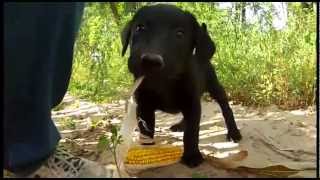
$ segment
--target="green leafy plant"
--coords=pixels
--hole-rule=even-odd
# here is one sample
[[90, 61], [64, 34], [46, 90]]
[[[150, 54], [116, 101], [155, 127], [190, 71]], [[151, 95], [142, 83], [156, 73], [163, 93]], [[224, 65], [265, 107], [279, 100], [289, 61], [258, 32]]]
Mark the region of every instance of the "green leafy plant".
[[111, 133], [112, 133], [111, 137], [108, 137], [104, 135], [100, 136], [97, 147], [98, 151], [102, 152], [106, 150], [108, 150], [111, 152], [115, 162], [119, 176], [121, 177], [121, 174], [119, 165], [117, 159], [117, 155], [116, 150], [119, 144], [120, 145], [123, 141], [122, 136], [117, 132], [119, 132], [119, 128], [116, 126], [111, 126]]

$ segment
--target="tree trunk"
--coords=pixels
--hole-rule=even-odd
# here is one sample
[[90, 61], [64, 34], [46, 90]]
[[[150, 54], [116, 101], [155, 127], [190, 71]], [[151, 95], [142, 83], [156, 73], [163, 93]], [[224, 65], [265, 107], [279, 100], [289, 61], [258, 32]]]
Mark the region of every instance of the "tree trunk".
[[210, 4], [211, 8], [215, 9], [215, 5], [216, 7], [215, 2], [211, 2]]
[[235, 6], [235, 22], [239, 22], [240, 20], [240, 12], [239, 14], [240, 10], [240, 3], [238, 2], [234, 2], [235, 4], [234, 8]]
[[134, 12], [136, 10], [137, 6], [137, 2], [125, 2], [125, 12], [130, 13], [130, 12]]
[[313, 9], [313, 2], [301, 2], [301, 7], [305, 9], [309, 9], [311, 12]]
[[119, 12], [118, 14], [117, 6], [116, 2], [109, 2], [110, 7], [115, 20], [117, 25], [119, 25], [120, 19]]
[[246, 6], [246, 2], [241, 2], [241, 24], [244, 25], [246, 24], [246, 8], [245, 10]]

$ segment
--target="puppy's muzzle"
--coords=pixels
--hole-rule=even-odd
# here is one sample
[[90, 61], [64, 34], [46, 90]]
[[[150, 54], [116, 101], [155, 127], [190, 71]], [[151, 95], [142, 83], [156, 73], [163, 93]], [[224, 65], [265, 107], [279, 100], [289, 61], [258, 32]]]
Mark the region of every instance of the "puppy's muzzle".
[[149, 72], [157, 70], [161, 70], [164, 66], [165, 65], [163, 59], [163, 57], [161, 55], [153, 53], [145, 53], [141, 55], [141, 63], [142, 67], [145, 71], [149, 71]]

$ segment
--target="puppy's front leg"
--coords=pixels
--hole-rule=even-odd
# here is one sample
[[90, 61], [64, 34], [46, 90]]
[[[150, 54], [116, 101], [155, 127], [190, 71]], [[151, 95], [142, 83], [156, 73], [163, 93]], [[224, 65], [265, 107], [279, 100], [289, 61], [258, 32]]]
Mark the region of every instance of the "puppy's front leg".
[[[150, 106], [147, 101], [145, 101], [141, 100], [143, 101], [138, 101], [137, 110], [138, 128], [139, 126], [140, 133], [153, 139], [155, 130], [155, 109]], [[154, 144], [153, 140], [152, 142], [142, 142], [142, 144]]]
[[195, 167], [199, 165], [203, 160], [203, 158], [199, 150], [198, 144], [199, 142], [199, 126], [201, 114], [201, 106], [200, 99], [194, 98], [193, 98], [190, 103], [186, 104], [182, 111], [184, 118], [185, 127], [183, 140], [184, 144], [184, 151], [182, 159], [182, 163], [183, 163], [190, 167]]

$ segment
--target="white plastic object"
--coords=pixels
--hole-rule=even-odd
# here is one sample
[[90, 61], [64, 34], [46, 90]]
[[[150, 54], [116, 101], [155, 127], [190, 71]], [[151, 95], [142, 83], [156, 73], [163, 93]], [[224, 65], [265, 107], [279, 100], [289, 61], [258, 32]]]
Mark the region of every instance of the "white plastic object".
[[119, 134], [122, 136], [123, 141], [117, 148], [117, 160], [119, 164], [121, 173], [125, 174], [124, 163], [127, 154], [129, 149], [133, 142], [133, 136], [134, 130], [137, 126], [137, 115], [136, 111], [137, 105], [134, 98], [134, 93], [135, 91], [139, 86], [141, 84], [144, 77], [143, 76], [136, 80], [136, 81], [131, 92], [129, 102], [128, 100], [127, 114], [122, 123]]

